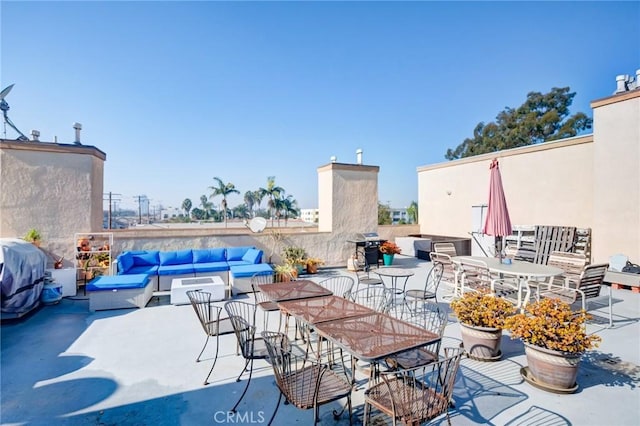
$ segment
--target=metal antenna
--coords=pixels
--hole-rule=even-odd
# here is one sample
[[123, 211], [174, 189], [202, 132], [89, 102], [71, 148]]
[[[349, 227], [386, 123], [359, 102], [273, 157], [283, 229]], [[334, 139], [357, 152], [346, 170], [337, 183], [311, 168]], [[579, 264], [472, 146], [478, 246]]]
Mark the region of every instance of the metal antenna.
[[8, 94], [11, 90], [15, 84], [11, 84], [0, 92], [0, 109], [2, 110], [4, 118], [4, 137], [6, 140], [6, 126], [7, 124], [13, 129], [20, 135], [17, 140], [26, 141], [30, 140], [12, 123], [12, 122], [9, 118], [7, 113], [10, 108], [8, 103], [4, 99]]

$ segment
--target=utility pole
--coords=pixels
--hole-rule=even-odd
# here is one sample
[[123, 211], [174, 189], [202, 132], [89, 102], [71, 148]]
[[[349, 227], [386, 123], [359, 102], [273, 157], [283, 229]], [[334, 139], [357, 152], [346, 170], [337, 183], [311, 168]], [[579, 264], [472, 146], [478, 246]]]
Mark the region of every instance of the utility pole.
[[103, 197], [107, 197], [108, 198], [103, 198], [103, 202], [108, 200], [109, 204], [108, 211], [108, 229], [112, 229], [112, 211], [113, 207], [112, 207], [116, 202], [120, 201], [120, 198], [116, 198], [121, 196], [123, 194], [115, 194], [111, 192], [110, 192], [103, 194]]
[[135, 198], [138, 204], [139, 216], [139, 220], [138, 224], [142, 224], [142, 204], [143, 202], [147, 202], [148, 200], [146, 195], [138, 195], [133, 197]]

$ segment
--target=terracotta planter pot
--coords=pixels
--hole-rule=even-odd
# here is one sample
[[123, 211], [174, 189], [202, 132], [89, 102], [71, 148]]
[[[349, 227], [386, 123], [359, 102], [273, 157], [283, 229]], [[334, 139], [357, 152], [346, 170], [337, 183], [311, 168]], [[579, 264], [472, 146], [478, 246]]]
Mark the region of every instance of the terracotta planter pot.
[[525, 343], [525, 352], [528, 364], [529, 372], [538, 383], [542, 385], [546, 384], [553, 388], [560, 389], [572, 389], [576, 387], [576, 380], [579, 363], [582, 354], [568, 353], [546, 349], [541, 347]]
[[478, 327], [460, 323], [461, 334], [464, 347], [469, 356], [475, 359], [483, 361], [495, 361], [501, 359], [501, 344], [502, 330], [496, 328]]
[[310, 263], [306, 265], [306, 270], [308, 274], [316, 274], [318, 271], [318, 265], [314, 263]]

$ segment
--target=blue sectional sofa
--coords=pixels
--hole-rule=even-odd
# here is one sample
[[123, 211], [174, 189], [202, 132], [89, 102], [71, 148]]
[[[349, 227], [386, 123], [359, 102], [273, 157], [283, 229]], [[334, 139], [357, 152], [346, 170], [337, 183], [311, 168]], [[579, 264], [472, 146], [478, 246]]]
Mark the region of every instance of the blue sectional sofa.
[[172, 251], [129, 251], [121, 253], [116, 260], [118, 275], [139, 274], [148, 274], [154, 282], [154, 288], [161, 291], [170, 290], [173, 278], [179, 278], [206, 276], [219, 276], [227, 286], [233, 285], [234, 270], [240, 276], [245, 277], [256, 273], [265, 274], [273, 273], [269, 266], [262, 263], [263, 251], [251, 246], [240, 247], [195, 249], [191, 249]]

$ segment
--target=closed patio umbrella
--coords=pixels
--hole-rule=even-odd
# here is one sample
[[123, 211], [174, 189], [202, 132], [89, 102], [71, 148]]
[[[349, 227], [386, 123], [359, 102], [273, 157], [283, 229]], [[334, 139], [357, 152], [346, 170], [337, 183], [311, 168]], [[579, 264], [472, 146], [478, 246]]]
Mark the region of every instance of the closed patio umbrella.
[[498, 257], [502, 259], [502, 237], [512, 234], [512, 227], [504, 192], [501, 176], [497, 159], [493, 159], [490, 166], [490, 182], [489, 191], [488, 210], [483, 230], [483, 233], [496, 237], [495, 246]]

